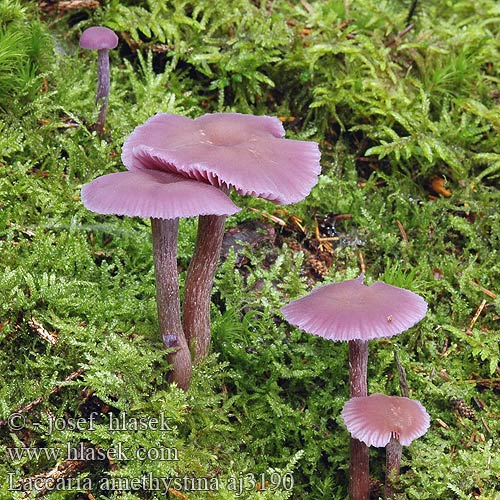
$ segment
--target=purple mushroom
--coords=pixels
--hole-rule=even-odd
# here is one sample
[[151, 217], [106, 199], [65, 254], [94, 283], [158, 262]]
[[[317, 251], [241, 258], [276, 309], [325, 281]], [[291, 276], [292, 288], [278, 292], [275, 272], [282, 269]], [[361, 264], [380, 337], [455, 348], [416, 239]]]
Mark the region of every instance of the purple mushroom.
[[105, 27], [98, 26], [86, 29], [82, 34], [79, 41], [80, 47], [87, 49], [98, 51], [98, 83], [96, 97], [96, 105], [101, 101], [101, 107], [95, 127], [98, 134], [102, 135], [105, 123], [110, 85], [109, 50], [116, 48], [118, 41], [117, 35], [110, 29]]
[[[425, 316], [427, 309], [427, 304], [421, 297], [407, 290], [379, 282], [369, 286], [363, 284], [364, 277], [363, 273], [358, 278], [318, 287], [307, 296], [291, 302], [281, 309], [287, 321], [307, 332], [334, 341], [349, 341], [349, 380], [351, 397], [367, 397], [368, 340], [377, 338], [394, 336], [410, 328]], [[357, 499], [369, 499], [368, 460], [368, 447], [356, 439], [351, 439], [350, 460], [350, 497]]]
[[[204, 115], [195, 119], [168, 114], [158, 114], [148, 120], [130, 135], [123, 147], [122, 160], [130, 171], [154, 169], [174, 172], [190, 178], [209, 183], [228, 193], [231, 188], [241, 194], [265, 198], [279, 204], [295, 203], [307, 196], [317, 181], [320, 170], [320, 153], [317, 143], [305, 141], [283, 139], [285, 132], [280, 121], [273, 117], [226, 113]], [[184, 330], [189, 343], [194, 350], [195, 363], [207, 356], [210, 346], [210, 316], [209, 312], [212, 286], [221, 248], [225, 216], [209, 215], [199, 217], [196, 246], [188, 271], [185, 287], [184, 306]]]
[[430, 417], [420, 402], [404, 397], [389, 396], [382, 394], [373, 394], [367, 397], [358, 397], [350, 399], [344, 406], [342, 413], [343, 420], [352, 437], [363, 442], [368, 446], [386, 447], [386, 479], [385, 498], [394, 498], [394, 483], [399, 475], [401, 459], [401, 445], [408, 446], [415, 439], [425, 434], [430, 426]]
[[149, 171], [129, 171], [114, 173], [102, 176], [83, 186], [81, 192], [83, 204], [90, 210], [98, 213], [145, 217], [151, 218], [159, 327], [166, 348], [178, 347], [168, 355], [172, 366], [171, 380], [184, 390], [188, 390], [191, 373], [191, 355], [182, 329], [177, 264], [177, 246], [178, 218], [209, 214], [228, 215], [236, 213], [239, 209], [221, 190], [210, 185], [167, 172]]

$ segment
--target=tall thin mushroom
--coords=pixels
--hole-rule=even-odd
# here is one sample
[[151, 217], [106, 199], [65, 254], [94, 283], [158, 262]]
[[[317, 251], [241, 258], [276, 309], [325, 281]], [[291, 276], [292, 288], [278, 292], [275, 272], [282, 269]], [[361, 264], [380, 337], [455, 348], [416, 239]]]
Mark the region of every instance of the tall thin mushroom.
[[[157, 114], [135, 129], [124, 145], [122, 159], [128, 170], [161, 169], [208, 182], [227, 193], [231, 188], [241, 194], [265, 198], [277, 204], [288, 204], [295, 203], [305, 198], [316, 183], [320, 170], [320, 152], [316, 142], [283, 139], [285, 132], [278, 118], [234, 113], [207, 114], [194, 119], [175, 115]], [[187, 274], [184, 299], [184, 329], [189, 343], [194, 350], [195, 363], [204, 358], [209, 352], [211, 335], [210, 326], [210, 303], [212, 286], [222, 243], [225, 216], [209, 215], [199, 217], [198, 231], [195, 249]]]
[[394, 483], [399, 475], [401, 460], [401, 445], [408, 446], [415, 439], [425, 434], [430, 424], [430, 417], [420, 402], [404, 397], [389, 396], [382, 394], [373, 394], [367, 397], [353, 398], [346, 402], [342, 411], [342, 418], [350, 434], [356, 439], [363, 442], [367, 446], [386, 447], [386, 477], [384, 497], [394, 499]]
[[145, 217], [151, 217], [154, 265], [156, 281], [158, 320], [163, 342], [167, 348], [177, 348], [169, 354], [169, 360], [172, 365], [171, 380], [184, 390], [188, 390], [191, 374], [191, 356], [182, 327], [181, 318], [177, 264], [177, 238], [179, 217], [190, 217], [206, 214], [228, 215], [236, 213], [239, 209], [222, 191], [208, 184], [185, 178], [176, 174], [151, 170], [149, 171], [127, 171], [104, 175], [83, 186], [81, 191], [83, 204], [90, 210], [102, 214], [112, 214]]
[[115, 49], [118, 44], [118, 38], [114, 31], [106, 27], [98, 26], [87, 28], [82, 34], [79, 41], [80, 47], [91, 50], [97, 50], [98, 54], [98, 82], [96, 96], [96, 106], [101, 102], [101, 106], [95, 128], [99, 136], [103, 134], [106, 116], [110, 85], [109, 49]]
[[[423, 318], [427, 310], [427, 304], [421, 297], [407, 290], [380, 282], [368, 286], [363, 284], [364, 276], [362, 273], [358, 278], [321, 286], [315, 289], [307, 296], [291, 302], [280, 310], [287, 321], [307, 332], [334, 341], [349, 341], [349, 374], [350, 394], [351, 398], [367, 396], [368, 340], [383, 337], [390, 337], [405, 331]], [[368, 447], [353, 437], [350, 444], [350, 499], [355, 500], [364, 500], [369, 498], [369, 466]]]

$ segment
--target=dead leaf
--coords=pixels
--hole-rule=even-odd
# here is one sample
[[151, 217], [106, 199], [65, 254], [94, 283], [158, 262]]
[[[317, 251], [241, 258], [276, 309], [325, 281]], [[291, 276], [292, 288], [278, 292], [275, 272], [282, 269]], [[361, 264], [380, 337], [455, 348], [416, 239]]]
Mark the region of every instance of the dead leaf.
[[446, 179], [443, 178], [438, 176], [433, 176], [430, 181], [430, 186], [433, 191], [438, 194], [446, 198], [451, 197], [452, 193], [449, 189], [446, 188], [446, 183], [447, 183]]

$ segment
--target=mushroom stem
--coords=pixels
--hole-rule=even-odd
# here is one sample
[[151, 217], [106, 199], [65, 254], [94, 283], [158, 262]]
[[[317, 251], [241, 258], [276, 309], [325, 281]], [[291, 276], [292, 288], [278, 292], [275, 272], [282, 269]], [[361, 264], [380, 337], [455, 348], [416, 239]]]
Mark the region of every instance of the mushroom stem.
[[368, 353], [368, 341], [364, 340], [351, 340], [349, 343], [349, 373], [350, 393], [350, 397], [363, 397], [367, 396], [367, 375]]
[[177, 265], [177, 251], [178, 219], [163, 219], [151, 218], [153, 249], [153, 254], [156, 283], [156, 297], [158, 313], [158, 319], [160, 331], [164, 345], [168, 348], [179, 347], [176, 351], [169, 353], [168, 358], [172, 366], [172, 371], [169, 377], [170, 381], [175, 383], [185, 391], [188, 389], [191, 376], [191, 355], [182, 328], [180, 307], [179, 288]]
[[[384, 498], [389, 499], [394, 499], [395, 491], [395, 486], [399, 476], [402, 454], [402, 446], [398, 440], [392, 436], [390, 441], [386, 447], [386, 472], [385, 483]], [[399, 378], [401, 393], [403, 397], [409, 398], [409, 390], [405, 370], [399, 359], [399, 356], [395, 347], [393, 352]]]
[[[351, 437], [350, 444], [350, 479], [349, 494], [351, 500], [369, 500], [369, 449], [364, 443]], [[368, 341], [362, 340], [351, 340], [349, 343], [349, 371], [350, 397], [363, 397], [367, 396], [367, 374], [368, 352]]]
[[184, 297], [184, 329], [189, 346], [194, 352], [194, 360], [195, 364], [206, 358], [209, 352], [211, 339], [210, 308], [212, 287], [219, 259], [224, 233], [224, 225], [226, 216], [205, 215], [199, 217], [197, 237], [195, 248], [187, 273]]
[[98, 49], [98, 83], [96, 97], [96, 106], [101, 100], [101, 106], [96, 124], [95, 129], [100, 136], [103, 133], [107, 110], [108, 99], [110, 88], [110, 76], [109, 53], [109, 49]]
[[384, 498], [394, 500], [395, 496], [395, 486], [399, 476], [402, 454], [402, 446], [398, 440], [392, 436], [390, 441], [386, 447], [386, 470], [385, 485]]

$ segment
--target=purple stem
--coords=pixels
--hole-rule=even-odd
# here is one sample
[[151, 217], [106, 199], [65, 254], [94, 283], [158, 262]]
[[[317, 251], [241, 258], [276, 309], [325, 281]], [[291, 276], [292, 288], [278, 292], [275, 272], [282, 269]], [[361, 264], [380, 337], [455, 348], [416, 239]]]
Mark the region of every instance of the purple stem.
[[384, 499], [395, 499], [395, 486], [399, 477], [402, 454], [402, 446], [396, 438], [392, 437], [386, 448], [386, 471], [385, 484]]
[[95, 129], [100, 137], [104, 130], [110, 86], [109, 49], [98, 49], [98, 83], [96, 97], [96, 106], [101, 100], [101, 106], [95, 128]]
[[156, 296], [159, 326], [164, 344], [167, 348], [178, 346], [177, 350], [169, 353], [168, 358], [172, 366], [172, 371], [169, 377], [170, 382], [174, 382], [185, 391], [189, 388], [192, 364], [190, 352], [183, 331], [181, 321], [178, 275], [177, 266], [177, 252], [178, 218], [170, 220], [151, 218], [153, 246], [153, 255], [156, 283]]
[[211, 336], [210, 310], [212, 287], [219, 260], [224, 232], [225, 216], [206, 215], [199, 217], [197, 237], [195, 248], [187, 273], [184, 296], [184, 329], [187, 341], [194, 354], [194, 360], [195, 364], [206, 358], [210, 350]]
[[[395, 492], [395, 486], [399, 476], [402, 454], [402, 446], [396, 438], [392, 437], [386, 448], [386, 473], [384, 497], [387, 499], [394, 498]], [[401, 392], [401, 396], [409, 398], [409, 389], [405, 370], [399, 359], [396, 347], [393, 352], [398, 374]]]
[[[349, 490], [350, 500], [368, 500], [370, 491], [369, 488], [369, 449], [364, 443], [351, 437], [350, 444], [350, 481]], [[368, 341], [358, 340], [349, 341], [349, 371], [350, 397], [363, 397], [367, 396], [367, 374], [368, 352]]]

